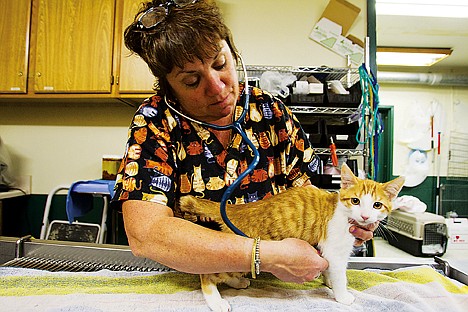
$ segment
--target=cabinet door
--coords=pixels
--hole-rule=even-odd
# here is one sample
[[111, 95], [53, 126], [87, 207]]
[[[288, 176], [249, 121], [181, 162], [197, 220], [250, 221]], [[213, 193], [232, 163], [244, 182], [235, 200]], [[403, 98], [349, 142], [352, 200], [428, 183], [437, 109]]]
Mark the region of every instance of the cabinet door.
[[152, 91], [155, 80], [148, 67], [142, 59], [136, 55], [133, 55], [125, 46], [123, 38], [123, 34], [126, 27], [132, 23], [142, 1], [140, 0], [124, 0], [123, 19], [122, 24], [123, 22], [121, 55], [120, 65], [119, 89], [120, 93], [152, 93]]
[[0, 36], [1, 40], [0, 49], [0, 58], [1, 62], [0, 71], [0, 93], [26, 93], [27, 89], [28, 55], [31, 4], [31, 0], [0, 0]]
[[112, 61], [114, 22], [114, 0], [38, 0], [37, 41], [35, 57], [35, 92], [64, 93], [110, 93], [112, 80]]

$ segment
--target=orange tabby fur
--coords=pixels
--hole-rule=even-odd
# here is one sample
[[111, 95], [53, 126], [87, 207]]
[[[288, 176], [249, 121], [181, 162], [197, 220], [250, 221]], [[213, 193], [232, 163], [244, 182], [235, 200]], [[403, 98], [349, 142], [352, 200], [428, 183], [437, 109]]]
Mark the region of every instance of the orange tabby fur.
[[[329, 229], [332, 219], [336, 218], [338, 208], [342, 209], [347, 216], [338, 216], [340, 226], [352, 219], [363, 226], [383, 219], [392, 211], [392, 200], [397, 196], [405, 180], [401, 177], [386, 183], [380, 183], [370, 180], [364, 180], [356, 178], [347, 165], [343, 165], [341, 173], [342, 179], [342, 186], [339, 193], [331, 192], [313, 187], [294, 187], [272, 197], [251, 203], [239, 205], [227, 205], [226, 211], [231, 222], [249, 237], [259, 237], [266, 240], [281, 240], [285, 238], [297, 238], [307, 241], [313, 246], [324, 247], [325, 254], [332, 254], [333, 244], [326, 244], [327, 236], [341, 236], [346, 234], [336, 234], [335, 229]], [[219, 203], [197, 198], [190, 196], [185, 196], [180, 199], [180, 209], [185, 213], [198, 216], [216, 221], [221, 227], [222, 231], [233, 232], [223, 223], [219, 209]], [[242, 276], [234, 273], [223, 273], [202, 276], [202, 290], [208, 303], [213, 310], [230, 311], [227, 302], [215, 303], [215, 308], [209, 301], [213, 298], [208, 298], [204, 291], [213, 292], [208, 283], [216, 284]], [[227, 282], [232, 286], [237, 288], [249, 286], [245, 279], [239, 283]], [[371, 209], [356, 208], [356, 199], [360, 199], [363, 205], [371, 206]], [[341, 299], [335, 294], [337, 300], [349, 304], [354, 300], [348, 297]], [[352, 250], [352, 240], [350, 240], [349, 252]], [[327, 259], [332, 266], [334, 259]], [[220, 296], [215, 300], [224, 301]], [[341, 261], [337, 261], [341, 266]], [[223, 307], [219, 308], [218, 304]]]
[[[392, 209], [392, 204], [388, 194], [385, 189], [391, 182], [384, 184], [369, 180], [356, 179], [356, 184], [351, 187], [341, 189], [340, 193], [332, 192], [313, 187], [293, 187], [272, 197], [259, 201], [241, 205], [228, 204], [226, 210], [228, 216], [233, 224], [250, 237], [261, 237], [262, 239], [279, 240], [290, 237], [303, 239], [312, 245], [316, 245], [324, 239], [327, 231], [328, 221], [333, 217], [338, 199], [346, 205], [350, 205], [351, 198], [360, 197], [364, 194], [372, 194], [375, 199], [383, 205], [382, 211], [388, 214]], [[190, 196], [185, 196], [180, 199], [180, 207], [182, 211], [202, 217], [208, 218], [219, 223], [222, 231], [227, 232], [232, 232], [224, 223], [220, 215], [219, 203]]]

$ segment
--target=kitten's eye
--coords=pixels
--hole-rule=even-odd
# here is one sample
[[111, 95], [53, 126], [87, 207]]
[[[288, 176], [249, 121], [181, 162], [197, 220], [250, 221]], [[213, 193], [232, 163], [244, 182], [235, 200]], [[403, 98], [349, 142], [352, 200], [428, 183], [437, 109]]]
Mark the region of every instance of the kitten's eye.
[[375, 202], [373, 206], [374, 209], [381, 209], [383, 205], [383, 204], [379, 202]]
[[351, 198], [351, 203], [354, 205], [359, 205], [360, 201], [358, 198]]

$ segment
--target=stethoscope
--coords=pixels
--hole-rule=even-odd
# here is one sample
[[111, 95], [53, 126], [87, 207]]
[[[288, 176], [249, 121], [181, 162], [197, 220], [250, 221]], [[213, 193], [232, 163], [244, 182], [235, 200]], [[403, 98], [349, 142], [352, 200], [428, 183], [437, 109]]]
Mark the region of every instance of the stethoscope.
[[241, 114], [238, 119], [227, 125], [221, 126], [204, 122], [190, 117], [180, 112], [171, 105], [165, 95], [164, 98], [165, 102], [168, 107], [177, 114], [195, 123], [218, 130], [227, 130], [232, 129], [236, 130], [254, 153], [252, 162], [248, 166], [246, 170], [239, 175], [231, 185], [227, 188], [222, 197], [220, 204], [220, 213], [222, 218], [225, 223], [235, 234], [247, 237], [247, 235], [237, 228], [229, 219], [226, 212], [226, 205], [232, 193], [247, 175], [254, 170], [258, 163], [260, 158], [258, 150], [242, 128], [241, 124], [245, 119], [246, 112], [249, 108], [249, 89], [247, 71], [245, 64], [241, 56], [237, 55], [241, 62], [244, 75], [245, 85], [243, 90], [244, 106]]

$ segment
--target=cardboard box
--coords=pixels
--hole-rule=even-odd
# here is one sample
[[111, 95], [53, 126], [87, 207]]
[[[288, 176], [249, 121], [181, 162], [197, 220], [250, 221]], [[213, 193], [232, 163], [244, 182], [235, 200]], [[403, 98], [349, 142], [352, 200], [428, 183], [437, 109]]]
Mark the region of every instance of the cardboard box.
[[361, 9], [345, 0], [330, 0], [330, 1], [323, 13], [321, 18], [326, 18], [331, 21], [341, 26], [342, 31], [339, 35], [346, 35], [359, 14]]
[[318, 82], [319, 83], [309, 83], [309, 94], [323, 94], [324, 92], [324, 85], [322, 83]]
[[446, 221], [448, 228], [449, 237], [448, 248], [451, 249], [468, 249], [468, 218], [448, 218]]
[[342, 27], [335, 23], [324, 17], [317, 22], [317, 23], [314, 27], [309, 37], [315, 41], [332, 50], [341, 35]]
[[324, 17], [314, 26], [309, 38], [317, 42], [336, 53], [344, 57], [350, 57], [350, 61], [354, 64], [359, 65], [363, 62], [364, 56], [364, 50], [362, 46], [360, 46], [360, 41], [357, 43], [351, 40], [354, 36], [349, 36], [349, 39], [340, 34], [342, 30], [342, 27], [334, 22]]
[[309, 37], [313, 40], [342, 56], [350, 58], [351, 63], [359, 65], [363, 62], [364, 56], [363, 42], [351, 35], [345, 37], [351, 27], [362, 9], [344, 0], [331, 0], [319, 20], [312, 31]]
[[363, 62], [364, 56], [364, 50], [362, 47], [355, 43], [351, 40], [342, 36], [339, 36], [338, 40], [334, 46], [332, 50], [338, 54], [343, 56], [346, 57], [350, 56], [350, 61], [355, 64], [360, 64]]

